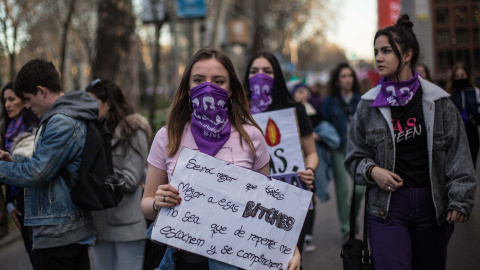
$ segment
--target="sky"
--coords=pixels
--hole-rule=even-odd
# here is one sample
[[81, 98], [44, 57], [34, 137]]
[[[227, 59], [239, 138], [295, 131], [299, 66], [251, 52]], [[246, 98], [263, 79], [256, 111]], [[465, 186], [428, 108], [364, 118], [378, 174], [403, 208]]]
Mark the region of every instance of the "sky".
[[377, 29], [378, 16], [377, 15], [377, 0], [331, 0], [332, 8], [337, 15], [336, 22], [336, 27], [331, 27], [327, 33], [327, 38], [330, 43], [335, 43], [344, 48], [348, 59], [352, 59], [352, 55], [355, 54], [357, 59], [374, 60], [373, 49], [373, 39]]

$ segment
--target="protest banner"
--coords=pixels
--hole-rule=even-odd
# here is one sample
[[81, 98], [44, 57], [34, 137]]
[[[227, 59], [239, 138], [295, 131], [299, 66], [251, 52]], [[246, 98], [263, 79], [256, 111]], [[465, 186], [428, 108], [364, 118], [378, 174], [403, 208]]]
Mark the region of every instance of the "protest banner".
[[286, 109], [271, 111], [252, 115], [255, 120], [262, 130], [265, 135], [269, 153], [271, 158], [270, 168], [270, 172], [273, 177], [288, 175], [300, 171], [304, 171], [305, 169], [301, 147], [295, 108]]
[[175, 207], [163, 208], [159, 211], [152, 233], [152, 239], [159, 242], [245, 269], [288, 269], [288, 263], [293, 255], [312, 195], [311, 193], [281, 181], [273, 180], [269, 177], [251, 170], [237, 166], [188, 148], [182, 148], [170, 184], [179, 191], [182, 202]]

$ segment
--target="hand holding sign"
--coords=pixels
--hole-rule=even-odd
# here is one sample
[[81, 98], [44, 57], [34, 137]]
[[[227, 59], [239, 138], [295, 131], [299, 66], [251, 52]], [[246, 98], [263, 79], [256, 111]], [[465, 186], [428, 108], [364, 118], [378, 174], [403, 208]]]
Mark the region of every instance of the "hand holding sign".
[[174, 187], [168, 184], [164, 185], [160, 185], [157, 190], [155, 195], [154, 206], [154, 210], [166, 207], [173, 207], [179, 204], [181, 200], [178, 190]]
[[[181, 152], [170, 185], [179, 192], [182, 200], [178, 206], [161, 208], [151, 236], [157, 241], [207, 257], [246, 269], [286, 269], [294, 253], [299, 234], [311, 199], [312, 193], [295, 187], [281, 181], [272, 180], [264, 175], [225, 162], [199, 152], [184, 148]], [[157, 193], [174, 192], [162, 190]], [[156, 199], [163, 200], [163, 196]]]

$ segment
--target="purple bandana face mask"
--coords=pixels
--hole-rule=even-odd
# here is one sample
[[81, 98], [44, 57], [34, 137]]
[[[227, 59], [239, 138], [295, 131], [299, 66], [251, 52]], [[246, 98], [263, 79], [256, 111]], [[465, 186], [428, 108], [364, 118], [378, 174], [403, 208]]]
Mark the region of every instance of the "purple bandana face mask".
[[228, 100], [228, 95], [227, 91], [212, 83], [207, 82], [190, 89], [190, 95], [191, 103], [193, 110], [191, 118], [191, 130], [195, 141], [200, 151], [204, 153], [212, 156], [216, 155], [223, 145], [230, 138], [231, 126], [229, 119], [227, 104]]
[[399, 82], [395, 82], [391, 81], [386, 77], [382, 78], [380, 81], [381, 88], [379, 93], [374, 101], [369, 107], [379, 107], [402, 106], [406, 106], [412, 99], [415, 95], [420, 86], [420, 83], [418, 79], [419, 74], [415, 72], [412, 78], [408, 80]]
[[273, 87], [274, 79], [262, 73], [258, 73], [249, 79], [250, 90], [252, 91], [251, 96], [251, 102], [250, 106], [252, 114], [260, 113], [266, 111], [269, 106], [272, 102]]

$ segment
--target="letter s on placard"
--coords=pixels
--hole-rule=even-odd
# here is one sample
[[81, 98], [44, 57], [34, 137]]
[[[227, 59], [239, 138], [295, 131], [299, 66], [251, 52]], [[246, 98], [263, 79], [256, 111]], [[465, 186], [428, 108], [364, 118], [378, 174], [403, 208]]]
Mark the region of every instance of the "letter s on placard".
[[284, 230], [286, 231], [290, 231], [292, 229], [295, 222], [295, 219], [292, 217], [288, 217], [286, 221]]
[[288, 163], [287, 165], [287, 160], [283, 157], [278, 154], [278, 153], [280, 150], [282, 154], [284, 151], [284, 149], [280, 148], [279, 148], [274, 151], [274, 156], [281, 160], [283, 164], [283, 168], [279, 168], [278, 170], [280, 173], [284, 173], [287, 169]]

